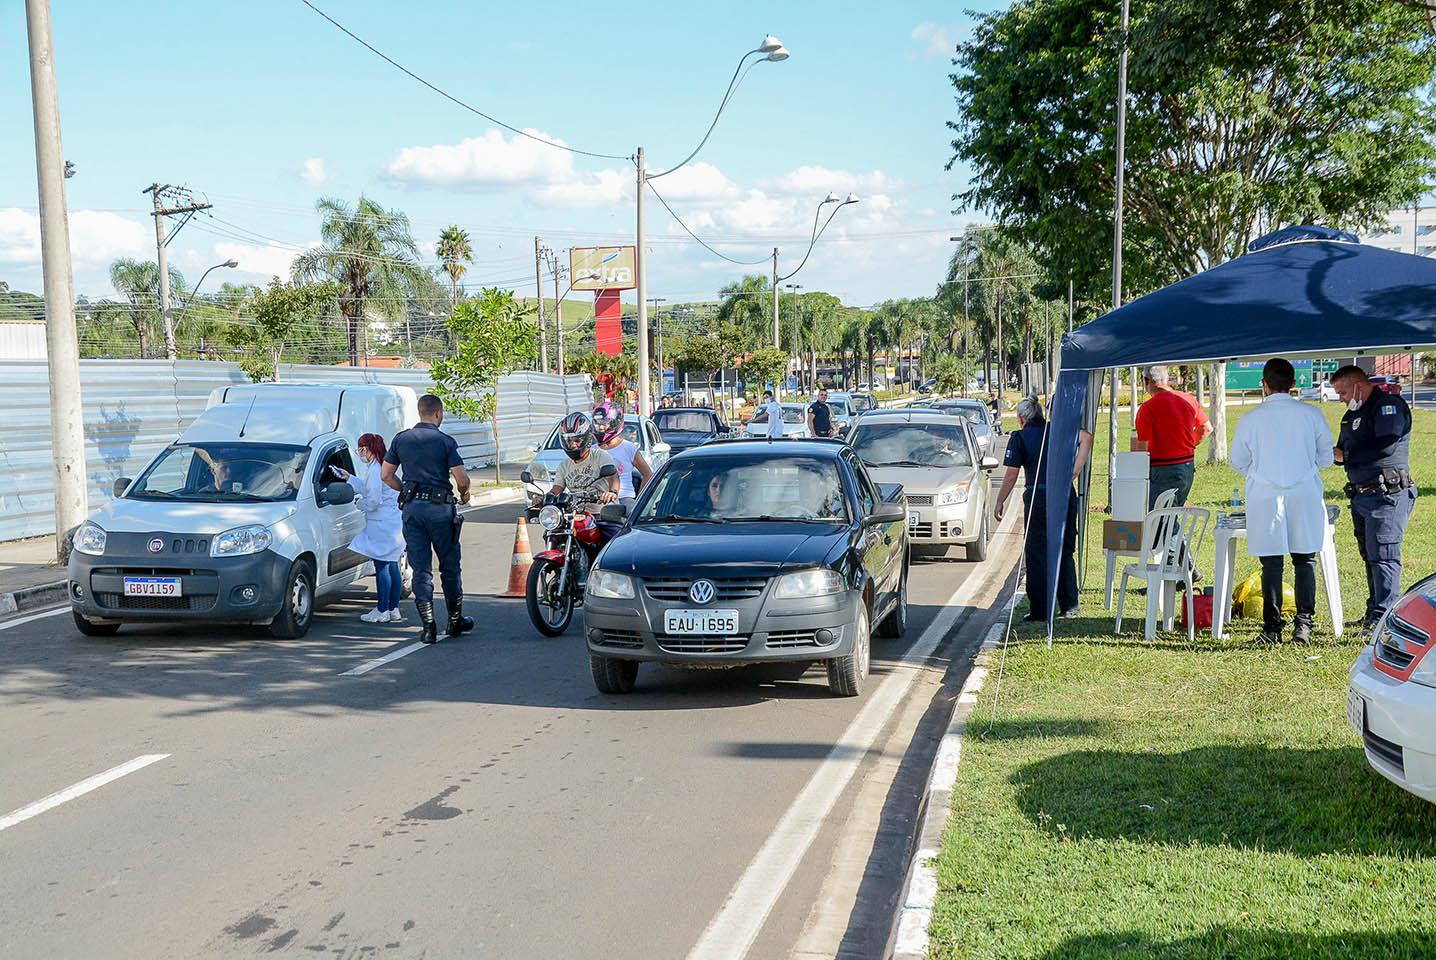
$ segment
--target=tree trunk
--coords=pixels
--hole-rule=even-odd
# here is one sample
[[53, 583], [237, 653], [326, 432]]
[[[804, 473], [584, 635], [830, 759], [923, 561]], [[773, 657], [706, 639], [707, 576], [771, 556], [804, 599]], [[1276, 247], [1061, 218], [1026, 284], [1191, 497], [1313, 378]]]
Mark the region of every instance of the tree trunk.
[[1219, 363], [1214, 366], [1210, 394], [1209, 418], [1214, 431], [1209, 444], [1207, 461], [1209, 465], [1228, 462], [1227, 422], [1226, 411], [1226, 363]]
[[359, 342], [360, 320], [363, 314], [362, 301], [357, 304], [351, 300], [348, 304], [348, 309], [343, 311], [346, 319], [348, 339], [348, 347], [349, 363], [351, 367], [359, 367]]
[[495, 451], [494, 473], [496, 483], [502, 483], [499, 423], [498, 425], [497, 385], [496, 383], [494, 389], [495, 400], [494, 413], [491, 419], [491, 428], [494, 439]]
[[998, 385], [1000, 391], [1005, 391], [1006, 385], [1005, 352], [1003, 334], [1002, 311], [1002, 298], [1000, 294], [996, 299], [996, 345]]

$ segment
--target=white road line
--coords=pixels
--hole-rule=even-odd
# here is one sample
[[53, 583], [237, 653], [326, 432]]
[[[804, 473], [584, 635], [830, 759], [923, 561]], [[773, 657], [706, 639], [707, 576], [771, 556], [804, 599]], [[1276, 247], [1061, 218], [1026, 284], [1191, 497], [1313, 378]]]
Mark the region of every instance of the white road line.
[[[919, 668], [946, 637], [956, 619], [987, 579], [973, 574], [960, 585], [901, 661], [912, 666], [896, 668], [870, 695], [866, 703], [799, 794], [727, 896], [725, 902], [688, 955], [688, 960], [739, 960], [746, 955], [833, 806], [852, 777], [880, 731], [909, 688]], [[998, 535], [1011, 531], [1017, 511], [1010, 512], [997, 530]]]
[[423, 642], [414, 642], [379, 658], [374, 659], [342, 673], [338, 676], [359, 676], [371, 671], [378, 667], [406, 656], [426, 646]]
[[69, 612], [70, 608], [68, 604], [57, 609], [49, 610], [10, 620], [0, 622], [0, 632], [41, 619], [59, 615]]
[[94, 790], [106, 784], [170, 756], [169, 754], [143, 755], [97, 775], [90, 777], [34, 803], [18, 809], [0, 818], [0, 832], [6, 829]]

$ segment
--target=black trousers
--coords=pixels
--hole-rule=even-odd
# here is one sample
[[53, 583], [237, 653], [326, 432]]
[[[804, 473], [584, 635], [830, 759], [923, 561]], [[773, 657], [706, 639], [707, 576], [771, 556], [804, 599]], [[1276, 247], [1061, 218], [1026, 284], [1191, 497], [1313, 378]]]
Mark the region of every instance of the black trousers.
[[[1280, 555], [1260, 557], [1262, 577], [1264, 631], [1278, 634], [1285, 626], [1282, 612], [1284, 556]], [[1314, 622], [1316, 598], [1317, 554], [1291, 554], [1294, 571], [1294, 588], [1296, 604], [1296, 623], [1310, 626]]]
[[1351, 496], [1350, 503], [1354, 531], [1360, 554], [1366, 568], [1368, 591], [1365, 619], [1374, 623], [1399, 599], [1402, 567], [1402, 540], [1416, 500], [1416, 489], [1409, 488], [1392, 493]]
[[[1026, 525], [1024, 551], [1026, 570], [1026, 590], [1031, 615], [1046, 619], [1048, 612], [1047, 597], [1051, 578], [1048, 570], [1045, 489], [1038, 488], [1034, 496], [1023, 496], [1026, 510]], [[1057, 589], [1058, 613], [1066, 612], [1078, 607], [1079, 593], [1075, 560], [1077, 516], [1077, 498], [1074, 491], [1069, 498], [1065, 536], [1059, 563]]]
[[443, 595], [449, 610], [453, 610], [462, 602], [463, 592], [461, 581], [459, 527], [456, 521], [456, 506], [416, 500], [403, 507], [402, 513], [406, 555], [413, 574], [412, 592], [416, 603], [433, 603], [433, 558], [438, 557]]

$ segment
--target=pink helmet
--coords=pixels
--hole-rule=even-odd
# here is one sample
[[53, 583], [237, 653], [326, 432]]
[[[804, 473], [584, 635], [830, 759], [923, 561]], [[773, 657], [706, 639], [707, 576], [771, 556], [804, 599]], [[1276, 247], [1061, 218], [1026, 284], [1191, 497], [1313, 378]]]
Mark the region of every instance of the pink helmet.
[[592, 416], [593, 427], [600, 445], [606, 444], [621, 432], [624, 422], [624, 413], [621, 407], [612, 401], [603, 401], [595, 407]]

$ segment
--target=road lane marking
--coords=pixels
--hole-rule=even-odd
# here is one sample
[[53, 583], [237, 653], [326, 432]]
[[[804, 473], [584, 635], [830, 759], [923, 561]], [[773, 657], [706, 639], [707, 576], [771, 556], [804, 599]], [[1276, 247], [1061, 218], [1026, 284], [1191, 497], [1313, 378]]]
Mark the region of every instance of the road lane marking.
[[[986, 583], [986, 577], [971, 575], [953, 593], [931, 623], [869, 698], [798, 795], [729, 893], [725, 901], [690, 952], [687, 960], [739, 960], [748, 952], [832, 808], [927, 659], [946, 638], [955, 621]], [[995, 531], [1001, 536], [1011, 532], [1018, 511], [1011, 511]]]
[[342, 673], [338, 676], [360, 676], [390, 662], [400, 659], [423, 648], [426, 644], [419, 642], [414, 642], [381, 657], [374, 659]]
[[170, 756], [169, 754], [143, 755], [94, 776], [88, 778], [36, 802], [20, 808], [0, 818], [0, 832], [6, 829], [83, 795], [111, 782]]
[[11, 629], [40, 619], [60, 615], [69, 611], [70, 607], [66, 605], [55, 609], [29, 615], [15, 619], [0, 622], [0, 631]]

